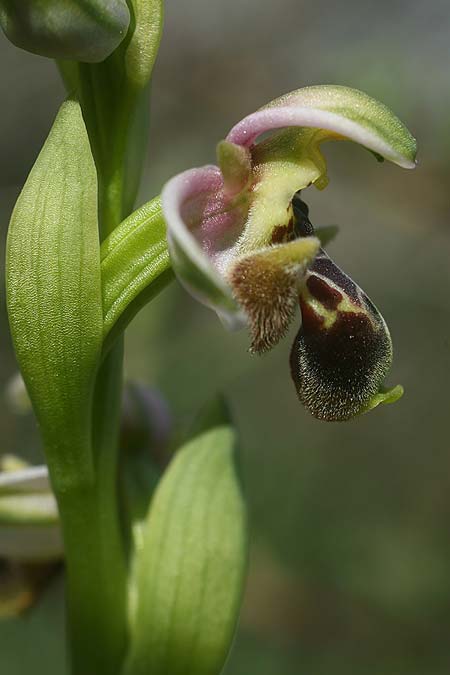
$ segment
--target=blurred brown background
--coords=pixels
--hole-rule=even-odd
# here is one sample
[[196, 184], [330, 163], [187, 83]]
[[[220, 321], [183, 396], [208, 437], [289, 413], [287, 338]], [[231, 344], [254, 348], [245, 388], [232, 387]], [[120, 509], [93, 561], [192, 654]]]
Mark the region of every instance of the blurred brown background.
[[[341, 230], [329, 253], [356, 279], [382, 311], [394, 336], [395, 360], [389, 382], [406, 386], [403, 400], [343, 425], [316, 422], [298, 405], [288, 369], [289, 338], [262, 359], [248, 355], [246, 334], [226, 334], [212, 312], [196, 304], [175, 284], [142, 312], [127, 333], [127, 375], [160, 386], [177, 416], [180, 434], [200, 406], [219, 389], [228, 393], [241, 432], [245, 481], [252, 523], [252, 552], [246, 599], [236, 643], [225, 672], [230, 675], [442, 675], [450, 672], [450, 465], [448, 380], [450, 372], [450, 84], [449, 80], [450, 6], [446, 0], [364, 0], [333, 3], [322, 0], [193, 0], [186, 2], [167, 1], [165, 32], [153, 84], [150, 152], [139, 201], [150, 199], [169, 176], [185, 168], [214, 161], [215, 143], [244, 115], [284, 92], [312, 83], [340, 83], [360, 88], [391, 106], [419, 139], [420, 164], [415, 173], [376, 163], [370, 154], [351, 144], [326, 145], [331, 184], [323, 194], [311, 189], [304, 193], [315, 224], [340, 224]], [[53, 63], [16, 50], [0, 36], [0, 217], [3, 246], [11, 208], [52, 122], [64, 94]], [[0, 671], [6, 675], [65, 673], [61, 579], [52, 586], [37, 608], [23, 618], [0, 623]], [[14, 415], [3, 404], [0, 415], [1, 451], [27, 454], [38, 444], [34, 422]], [[3, 387], [15, 371], [2, 294], [0, 378]]]

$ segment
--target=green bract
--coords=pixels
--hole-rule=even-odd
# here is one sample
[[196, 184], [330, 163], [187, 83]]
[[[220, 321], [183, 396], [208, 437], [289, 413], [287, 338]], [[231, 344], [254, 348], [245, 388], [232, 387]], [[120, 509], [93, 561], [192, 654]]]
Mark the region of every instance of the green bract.
[[142, 546], [136, 553], [136, 576], [131, 589], [131, 608], [132, 624], [130, 653], [123, 675], [218, 675], [222, 670], [235, 630], [242, 594], [247, 557], [246, 513], [236, 466], [236, 438], [235, 433], [223, 413], [218, 413], [214, 421], [181, 448], [164, 475], [155, 493], [143, 531]]
[[97, 218], [97, 191], [96, 172], [79, 104], [70, 100], [62, 105], [48, 138], [17, 201], [11, 220], [7, 245], [7, 298], [11, 330], [18, 362], [40, 424], [46, 450], [51, 461], [52, 477], [60, 486], [93, 479], [90, 431], [91, 405], [95, 373], [102, 346], [103, 325], [100, 268], [100, 252]]
[[104, 323], [104, 332], [109, 344], [117, 334], [121, 332], [138, 310], [164, 287], [173, 277], [170, 267], [170, 262], [165, 235], [166, 231], [159, 198], [156, 198], [138, 209], [120, 224], [101, 245], [101, 265]]
[[72, 59], [77, 61], [92, 62], [102, 61], [119, 45], [126, 35], [130, 18], [128, 7], [125, 0], [0, 0], [0, 23], [8, 39], [20, 48], [39, 55], [57, 59]]

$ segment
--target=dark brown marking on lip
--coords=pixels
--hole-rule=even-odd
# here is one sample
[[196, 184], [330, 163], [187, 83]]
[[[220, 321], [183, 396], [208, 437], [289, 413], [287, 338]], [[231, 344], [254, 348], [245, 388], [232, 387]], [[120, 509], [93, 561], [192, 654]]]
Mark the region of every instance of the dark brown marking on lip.
[[[370, 401], [379, 391], [392, 363], [392, 344], [388, 329], [379, 311], [358, 285], [335, 264], [322, 248], [310, 267], [304, 290], [300, 292], [300, 304], [302, 315], [302, 325], [294, 341], [290, 358], [291, 374], [300, 400], [316, 419], [331, 421], [343, 421], [353, 418], [364, 410]], [[309, 210], [297, 192], [292, 202], [294, 217], [294, 232], [297, 237], [308, 236], [314, 229], [309, 220]], [[330, 321], [316, 312], [313, 303], [307, 301], [308, 293], [326, 310], [330, 312]], [[350, 304], [349, 311], [338, 310], [339, 303], [346, 298]], [[351, 311], [352, 304], [355, 311]]]
[[330, 257], [322, 250], [321, 250], [310, 269], [311, 273], [316, 272], [331, 281], [342, 290], [343, 294], [347, 295], [348, 297], [356, 306], [361, 307], [361, 301], [358, 292], [358, 287], [356, 283], [338, 267]]
[[389, 334], [377, 310], [374, 317], [369, 306], [366, 312], [338, 312], [335, 322], [328, 328], [323, 328], [308, 315], [295, 339], [291, 353], [291, 372], [300, 400], [316, 418], [331, 421], [341, 421], [349, 419], [357, 415], [378, 391], [390, 367], [392, 358], [392, 348]]
[[324, 280], [313, 274], [310, 274], [306, 283], [308, 289], [312, 296], [318, 300], [327, 310], [336, 310], [339, 304], [343, 300], [343, 295], [336, 289], [331, 286]]
[[[334, 262], [322, 248], [310, 268], [311, 273], [315, 272], [328, 279], [341, 289], [344, 294], [358, 307], [362, 306], [358, 291], [358, 287]], [[294, 219], [293, 229], [295, 237], [302, 237], [314, 234], [314, 227], [309, 219], [309, 208], [305, 202], [301, 199], [300, 191], [293, 196], [292, 204]], [[335, 306], [329, 306], [324, 303], [324, 307], [333, 309]], [[310, 292], [316, 297], [313, 291]]]
[[318, 331], [323, 329], [324, 319], [323, 317], [316, 313], [309, 303], [305, 302], [301, 296], [300, 298], [300, 305], [302, 317], [302, 324], [308, 331], [313, 332]]
[[274, 228], [271, 239], [271, 243], [274, 244], [286, 243], [290, 241], [294, 238], [294, 221], [292, 217], [286, 225], [280, 225]]

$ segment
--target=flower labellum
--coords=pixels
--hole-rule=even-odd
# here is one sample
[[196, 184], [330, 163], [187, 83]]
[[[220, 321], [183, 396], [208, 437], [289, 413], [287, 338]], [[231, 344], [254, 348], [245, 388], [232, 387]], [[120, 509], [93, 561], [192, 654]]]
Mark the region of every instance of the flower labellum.
[[7, 38], [18, 47], [35, 54], [57, 59], [68, 59], [84, 62], [98, 62], [103, 60], [115, 50], [126, 35], [130, 20], [130, 14], [126, 0], [0, 0], [0, 24]]
[[[397, 400], [404, 393], [400, 386], [380, 395], [380, 390], [392, 363], [392, 344], [388, 328], [381, 314], [360, 287], [337, 266], [325, 252], [321, 249], [306, 274], [300, 297], [302, 324], [294, 342], [291, 353], [291, 372], [300, 399], [316, 418], [331, 421], [346, 420], [382, 402]], [[307, 205], [296, 195], [293, 202], [297, 233], [301, 236], [309, 236], [314, 230], [309, 220]]]
[[277, 99], [240, 121], [217, 146], [217, 166], [211, 165], [189, 170], [171, 179], [162, 190], [162, 205], [168, 228], [168, 242], [173, 268], [180, 281], [199, 301], [215, 310], [228, 328], [248, 327], [251, 339], [250, 352], [261, 353], [275, 346], [286, 333], [299, 304], [304, 319], [291, 355], [292, 373], [300, 399], [316, 418], [330, 420], [346, 420], [381, 403], [396, 400], [401, 394], [401, 387], [384, 393], [382, 382], [392, 362], [392, 347], [388, 330], [382, 316], [359, 287], [336, 266], [323, 250], [308, 218], [307, 207], [296, 194], [311, 185], [323, 190], [328, 182], [326, 163], [320, 146], [326, 140], [352, 140], [361, 144], [379, 158], [387, 159], [404, 168], [415, 167], [416, 143], [408, 130], [390, 110], [362, 92], [345, 87], [326, 85], [300, 89]]

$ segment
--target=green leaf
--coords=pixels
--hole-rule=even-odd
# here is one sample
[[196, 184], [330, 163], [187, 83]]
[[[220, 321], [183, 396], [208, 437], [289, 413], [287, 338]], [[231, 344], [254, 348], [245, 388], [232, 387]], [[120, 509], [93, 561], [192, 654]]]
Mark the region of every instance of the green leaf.
[[132, 15], [131, 24], [131, 37], [125, 52], [125, 67], [129, 81], [138, 89], [144, 88], [149, 81], [159, 47], [162, 32], [163, 16], [163, 0], [129, 0]]
[[236, 436], [232, 426], [223, 420], [209, 427], [182, 447], [164, 475], [156, 491], [145, 525], [142, 548], [136, 552], [137, 578], [131, 590], [132, 610], [131, 648], [124, 672], [128, 675], [214, 675], [221, 672], [233, 638], [241, 602], [247, 557], [246, 512], [236, 465]]
[[166, 239], [166, 227], [158, 197], [138, 209], [119, 225], [101, 245], [101, 266], [104, 324], [104, 332], [107, 347], [120, 334], [139, 309], [152, 298], [173, 279]]
[[64, 492], [73, 482], [90, 483], [93, 479], [93, 465], [90, 436], [91, 399], [95, 374], [101, 352], [103, 328], [99, 243], [97, 219], [97, 191], [96, 172], [79, 104], [71, 99], [62, 105], [52, 129], [19, 197], [12, 216], [8, 235], [6, 280], [9, 319], [17, 358], [40, 425], [54, 485], [58, 492]]

